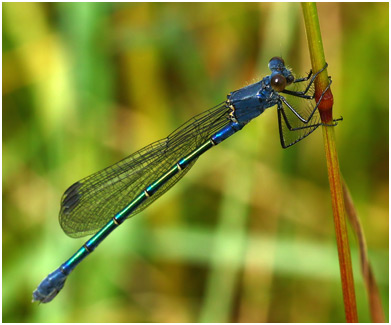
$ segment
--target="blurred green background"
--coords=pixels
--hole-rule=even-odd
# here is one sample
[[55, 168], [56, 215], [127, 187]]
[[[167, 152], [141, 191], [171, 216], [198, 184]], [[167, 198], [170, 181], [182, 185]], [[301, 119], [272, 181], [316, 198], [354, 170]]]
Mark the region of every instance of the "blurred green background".
[[[150, 207], [115, 231], [69, 278], [62, 292], [48, 305], [31, 304], [31, 295], [39, 282], [75, 252], [87, 238], [72, 240], [62, 232], [57, 219], [61, 194], [72, 183], [117, 161], [145, 145], [164, 137], [192, 116], [224, 100], [227, 94], [268, 74], [267, 63], [272, 56], [282, 56], [298, 75], [303, 75], [311, 69], [300, 4], [214, 3], [185, 4], [177, 3], [3, 3], [3, 301], [3, 322], [344, 322], [344, 315], [336, 245], [321, 130], [287, 151], [280, 148], [275, 109], [270, 109], [241, 132], [206, 154], [180, 183]], [[334, 114], [345, 118], [335, 130], [342, 172], [351, 191], [365, 231], [370, 256], [388, 320], [389, 140], [388, 120], [389, 86], [389, 3], [320, 3], [318, 8], [329, 74], [333, 76]], [[366, 294], [359, 269], [358, 251], [354, 235], [350, 232], [359, 317], [360, 321], [370, 321]]]

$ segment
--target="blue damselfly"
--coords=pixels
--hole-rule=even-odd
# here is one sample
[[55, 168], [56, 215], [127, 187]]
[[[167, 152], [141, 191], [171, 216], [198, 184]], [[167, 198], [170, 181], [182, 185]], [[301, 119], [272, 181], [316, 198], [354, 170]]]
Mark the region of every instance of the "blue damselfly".
[[[43, 280], [33, 294], [33, 301], [50, 302], [62, 288], [67, 277], [75, 267], [99, 245], [107, 236], [125, 220], [143, 210], [163, 194], [188, 172], [200, 155], [242, 129], [246, 124], [272, 106], [277, 106], [280, 140], [283, 148], [289, 147], [306, 137], [322, 124], [320, 120], [317, 108], [325, 93], [329, 88], [332, 81], [315, 104], [313, 86], [315, 79], [326, 67], [314, 74], [310, 73], [304, 78], [296, 79], [280, 57], [273, 57], [269, 62], [270, 75], [255, 83], [230, 93], [224, 102], [192, 118], [164, 139], [151, 144], [113, 165], [75, 183], [66, 190], [61, 199], [60, 224], [65, 233], [71, 237], [79, 237], [96, 233], [74, 255]], [[285, 88], [291, 86], [303, 85], [300, 90]], [[291, 99], [301, 101], [295, 105], [291, 103]]]

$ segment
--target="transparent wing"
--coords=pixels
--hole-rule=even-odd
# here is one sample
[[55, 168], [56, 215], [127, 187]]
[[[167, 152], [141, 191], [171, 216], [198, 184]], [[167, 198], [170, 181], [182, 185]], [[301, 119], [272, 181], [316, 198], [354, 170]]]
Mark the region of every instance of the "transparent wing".
[[[313, 132], [321, 123], [320, 116], [317, 108], [310, 119], [310, 117], [316, 105], [315, 99], [308, 99], [286, 94], [281, 94], [286, 100], [291, 108], [282, 102], [282, 106], [278, 108], [278, 115], [280, 138], [282, 147], [285, 148], [289, 147], [303, 139]], [[289, 90], [299, 92], [304, 90], [308, 84], [308, 81], [294, 84], [287, 88]], [[305, 95], [311, 96], [315, 93], [313, 84]], [[306, 123], [305, 123], [299, 119], [297, 115], [290, 109], [292, 108], [305, 120], [311, 119]]]
[[[60, 224], [65, 233], [71, 237], [80, 237], [94, 233], [102, 227], [113, 217], [124, 208], [142, 191], [150, 184], [161, 176], [181, 158], [198, 147], [220, 129], [229, 124], [228, 116], [230, 109], [222, 103], [217, 106], [194, 117], [185, 123], [166, 138], [151, 144], [113, 165], [77, 182], [67, 189], [62, 197], [59, 218]], [[195, 161], [182, 171], [181, 171], [166, 183], [152, 196], [137, 208], [129, 217], [133, 216], [148, 206], [175, 184], [193, 165]]]

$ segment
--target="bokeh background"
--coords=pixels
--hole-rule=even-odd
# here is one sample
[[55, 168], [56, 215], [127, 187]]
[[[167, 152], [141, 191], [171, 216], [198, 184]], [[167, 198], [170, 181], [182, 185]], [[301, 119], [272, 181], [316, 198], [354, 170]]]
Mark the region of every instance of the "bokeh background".
[[[270, 109], [239, 133], [203, 156], [181, 182], [149, 208], [125, 223], [76, 269], [57, 298], [48, 305], [31, 304], [31, 294], [41, 280], [74, 253], [88, 238], [70, 239], [62, 232], [57, 219], [61, 194], [72, 183], [119, 160], [138, 149], [165, 136], [192, 116], [224, 100], [227, 94], [268, 74], [267, 63], [272, 56], [282, 56], [298, 75], [304, 75], [311, 67], [300, 5], [293, 3], [203, 3], [195, 4], [169, 3], [3, 3], [3, 112], [3, 228], [2, 309], [5, 322], [341, 322], [344, 316], [338, 261], [321, 130], [292, 148], [283, 151], [279, 145], [276, 109]], [[389, 146], [388, 142], [389, 64], [389, 3], [320, 3], [318, 7], [326, 56], [334, 83], [335, 116], [345, 118], [335, 130], [342, 172], [351, 191], [365, 231], [370, 256], [388, 320], [389, 228]], [[366, 294], [359, 269], [358, 251], [354, 235], [350, 232], [359, 317], [360, 321], [370, 321]]]

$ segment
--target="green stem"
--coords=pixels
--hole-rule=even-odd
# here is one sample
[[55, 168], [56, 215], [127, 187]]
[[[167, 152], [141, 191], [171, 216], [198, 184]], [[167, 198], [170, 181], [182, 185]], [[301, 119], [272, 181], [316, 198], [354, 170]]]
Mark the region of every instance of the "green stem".
[[[312, 68], [314, 72], [321, 70], [326, 64], [321, 35], [316, 5], [315, 3], [302, 3], [302, 6], [307, 36], [310, 53]], [[332, 116], [333, 96], [330, 88], [325, 94], [322, 101], [318, 107], [323, 123], [332, 123]], [[319, 74], [319, 75], [315, 81], [315, 99], [318, 101], [323, 91], [328, 85], [329, 83], [327, 68]]]
[[[354, 283], [351, 261], [350, 250], [346, 226], [343, 195], [339, 165], [338, 157], [336, 148], [334, 128], [330, 126], [323, 125], [323, 134], [331, 195], [339, 259], [340, 271], [346, 318], [347, 322], [358, 322]], [[302, 3], [302, 6], [313, 71], [318, 71], [322, 69], [326, 63], [324, 53], [316, 5], [315, 3]], [[333, 103], [333, 97], [330, 88], [325, 94], [319, 106], [319, 110], [323, 124], [329, 124], [333, 123], [332, 111]], [[317, 102], [329, 83], [327, 68], [319, 76], [315, 82], [315, 98]]]

